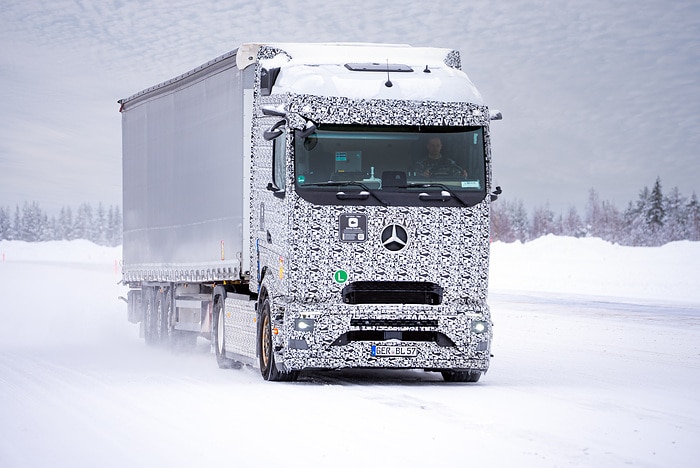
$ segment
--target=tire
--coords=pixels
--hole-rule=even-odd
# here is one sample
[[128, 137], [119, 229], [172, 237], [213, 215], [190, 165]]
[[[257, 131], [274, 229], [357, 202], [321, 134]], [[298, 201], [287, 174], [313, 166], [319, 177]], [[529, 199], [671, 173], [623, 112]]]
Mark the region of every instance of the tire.
[[481, 376], [481, 371], [474, 370], [462, 371], [445, 370], [441, 371], [444, 381], [449, 382], [467, 382], [474, 383], [478, 382]]
[[153, 288], [147, 287], [143, 287], [142, 294], [144, 295], [143, 302], [144, 313], [143, 320], [143, 325], [145, 342], [150, 345], [155, 344], [157, 331], [156, 324], [157, 321], [155, 307], [155, 296]]
[[268, 381], [293, 381], [297, 379], [298, 375], [298, 371], [292, 371], [282, 372], [278, 370], [275, 362], [272, 338], [272, 323], [271, 319], [269, 299], [265, 298], [263, 302], [261, 308], [260, 326], [258, 335], [259, 339], [260, 357], [260, 368], [263, 378]]
[[153, 344], [162, 344], [166, 342], [167, 336], [167, 319], [166, 300], [167, 294], [162, 287], [159, 289], [155, 296], [154, 310], [155, 316], [154, 324], [155, 330]]
[[213, 318], [214, 324], [212, 338], [214, 345], [217, 363], [219, 367], [223, 369], [239, 368], [242, 366], [238, 362], [225, 356], [225, 308], [222, 304], [222, 299], [220, 296], [216, 301], [213, 310]]
[[165, 296], [164, 309], [164, 319], [163, 324], [164, 332], [163, 337], [169, 347], [175, 347], [177, 340], [177, 332], [174, 327], [175, 320], [174, 319], [174, 310], [172, 298], [172, 295], [169, 290]]

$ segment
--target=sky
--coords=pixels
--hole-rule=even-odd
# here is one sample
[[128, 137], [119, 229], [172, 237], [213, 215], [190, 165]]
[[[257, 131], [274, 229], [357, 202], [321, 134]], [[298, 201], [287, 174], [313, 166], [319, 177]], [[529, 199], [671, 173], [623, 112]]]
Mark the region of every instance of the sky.
[[461, 51], [463, 68], [481, 92], [488, 107], [502, 111], [505, 120], [492, 124], [494, 182], [504, 188], [503, 198], [522, 201], [528, 209], [546, 205], [556, 212], [584, 208], [590, 188], [622, 210], [660, 176], [665, 193], [676, 186], [684, 196], [699, 190], [700, 157], [700, 3], [694, 0], [487, 1], [473, 1], [279, 0], [231, 1], [137, 0], [3, 0], [0, 13], [0, 206], [13, 207], [34, 200], [49, 213], [85, 202], [121, 205], [121, 131], [117, 100], [183, 73], [246, 42], [379, 42], [455, 48]]

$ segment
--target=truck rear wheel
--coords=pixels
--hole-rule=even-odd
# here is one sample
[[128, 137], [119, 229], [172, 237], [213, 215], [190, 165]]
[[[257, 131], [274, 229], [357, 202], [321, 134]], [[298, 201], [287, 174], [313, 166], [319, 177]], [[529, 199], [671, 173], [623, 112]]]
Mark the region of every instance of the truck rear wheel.
[[157, 332], [156, 325], [157, 321], [155, 307], [155, 300], [153, 288], [147, 287], [142, 288], [143, 300], [143, 306], [144, 310], [143, 319], [143, 326], [145, 342], [150, 345], [156, 342], [155, 336]]
[[461, 371], [445, 370], [441, 372], [443, 379], [447, 382], [469, 382], [473, 383], [478, 382], [481, 376], [481, 371], [471, 370], [465, 371]]
[[167, 337], [166, 321], [167, 321], [166, 299], [166, 294], [162, 288], [159, 289], [155, 296], [155, 319], [154, 324], [155, 328], [154, 339], [154, 344], [160, 344], [164, 343]]
[[272, 338], [272, 320], [271, 322], [269, 299], [264, 299], [261, 309], [261, 323], [259, 331], [260, 349], [260, 367], [261, 373], [264, 379], [270, 381], [294, 381], [298, 376], [298, 371], [292, 371], [282, 372], [278, 370], [275, 362]]
[[169, 291], [165, 294], [164, 311], [163, 309], [164, 317], [163, 326], [164, 332], [163, 337], [169, 347], [174, 347], [176, 344], [177, 334], [174, 325], [175, 321], [174, 314], [174, 310], [172, 296]]
[[241, 367], [240, 363], [225, 356], [225, 309], [222, 303], [222, 299], [219, 297], [216, 301], [213, 310], [213, 317], [214, 323], [212, 340], [214, 345], [217, 363], [220, 368], [224, 369], [237, 368]]

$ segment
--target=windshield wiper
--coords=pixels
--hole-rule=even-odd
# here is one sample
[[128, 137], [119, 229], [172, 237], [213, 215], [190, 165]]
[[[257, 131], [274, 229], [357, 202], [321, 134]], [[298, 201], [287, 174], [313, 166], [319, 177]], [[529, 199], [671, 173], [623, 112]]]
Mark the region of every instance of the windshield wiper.
[[[365, 198], [367, 197], [362, 197], [365, 193], [372, 196], [383, 205], [387, 207], [388, 203], [382, 199], [374, 191], [361, 182], [357, 181], [329, 181], [327, 182], [309, 183], [302, 185], [305, 187], [334, 187], [357, 186], [361, 188], [364, 192], [360, 192], [360, 198]], [[350, 199], [354, 197], [348, 195], [341, 191], [335, 194], [340, 199]]]
[[[463, 200], [452, 190], [446, 185], [441, 183], [426, 182], [424, 183], [411, 183], [406, 185], [407, 188], [439, 188], [443, 190], [453, 197], [457, 199], [463, 206], [470, 206]], [[442, 197], [439, 198], [442, 199]]]

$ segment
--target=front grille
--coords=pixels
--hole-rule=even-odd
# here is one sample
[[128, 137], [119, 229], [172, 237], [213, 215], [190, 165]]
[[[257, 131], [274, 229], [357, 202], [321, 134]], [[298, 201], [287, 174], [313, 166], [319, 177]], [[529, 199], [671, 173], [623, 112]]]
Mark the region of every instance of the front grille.
[[442, 302], [443, 288], [435, 283], [427, 282], [374, 281], [358, 281], [350, 284], [342, 289], [343, 303], [350, 304], [416, 304], [437, 305]]
[[438, 319], [427, 319], [423, 320], [417, 319], [363, 319], [353, 318], [350, 322], [351, 327], [383, 328], [397, 329], [408, 328], [438, 328]]

